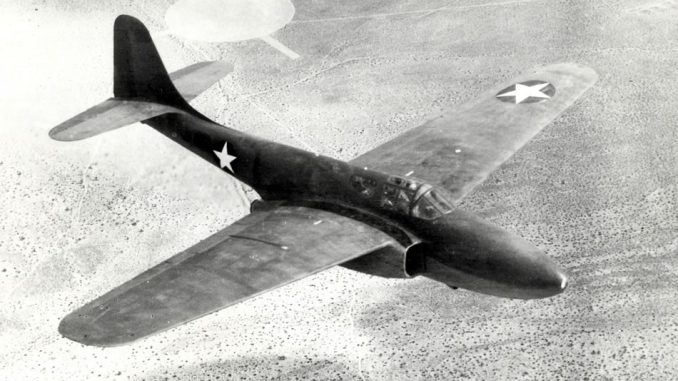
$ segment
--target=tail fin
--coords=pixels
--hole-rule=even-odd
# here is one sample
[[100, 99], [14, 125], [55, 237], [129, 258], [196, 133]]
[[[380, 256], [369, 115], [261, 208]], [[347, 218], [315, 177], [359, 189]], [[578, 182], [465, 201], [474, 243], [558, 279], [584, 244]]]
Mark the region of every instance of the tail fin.
[[179, 91], [168, 74], [155, 47], [148, 31], [140, 21], [131, 16], [121, 15], [115, 20], [114, 29], [114, 98], [109, 99], [83, 112], [53, 128], [48, 134], [55, 140], [68, 141], [79, 140], [167, 113], [185, 113], [205, 118], [190, 106], [182, 93], [186, 90], [186, 95], [190, 100], [200, 92], [205, 90], [232, 70], [232, 65], [222, 62], [209, 62], [192, 65], [171, 74], [183, 90]]
[[147, 29], [138, 19], [124, 14], [116, 18], [114, 26], [114, 97], [119, 98], [154, 102], [172, 106], [181, 109], [192, 110], [173, 84], [169, 76]]

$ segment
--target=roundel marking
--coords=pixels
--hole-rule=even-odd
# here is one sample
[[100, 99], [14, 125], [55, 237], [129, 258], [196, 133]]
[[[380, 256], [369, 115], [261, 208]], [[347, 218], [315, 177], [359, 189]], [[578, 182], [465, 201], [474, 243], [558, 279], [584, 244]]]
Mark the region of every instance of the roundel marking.
[[496, 98], [501, 101], [514, 104], [533, 103], [543, 102], [553, 97], [556, 91], [555, 87], [551, 83], [541, 80], [529, 80], [512, 85], [500, 91], [496, 94]]

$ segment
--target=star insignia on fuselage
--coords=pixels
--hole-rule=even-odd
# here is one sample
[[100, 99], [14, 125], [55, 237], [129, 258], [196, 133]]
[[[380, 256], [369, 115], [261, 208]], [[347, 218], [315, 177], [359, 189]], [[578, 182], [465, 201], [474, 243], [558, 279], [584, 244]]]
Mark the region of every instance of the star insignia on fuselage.
[[538, 80], [533, 80], [525, 82], [517, 83], [504, 89], [497, 93], [496, 98], [502, 101], [516, 104], [527, 103], [537, 103], [551, 98], [555, 93], [555, 88], [551, 83]]
[[220, 160], [220, 168], [228, 168], [228, 169], [232, 174], [233, 172], [233, 168], [232, 170], [231, 162], [236, 159], [236, 156], [233, 156], [228, 153], [228, 143], [226, 142], [225, 141], [223, 147], [221, 151], [213, 151], [215, 154]]

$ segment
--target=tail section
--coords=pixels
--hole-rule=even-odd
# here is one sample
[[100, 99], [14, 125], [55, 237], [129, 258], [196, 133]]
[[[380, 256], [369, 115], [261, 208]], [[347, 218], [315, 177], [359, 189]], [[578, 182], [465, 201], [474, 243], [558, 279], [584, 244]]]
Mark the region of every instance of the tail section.
[[203, 117], [200, 113], [192, 108], [187, 102], [212, 85], [232, 70], [232, 65], [222, 62], [206, 62], [192, 65], [169, 75], [145, 26], [133, 16], [121, 15], [115, 20], [114, 29], [114, 97], [107, 100], [83, 112], [53, 128], [48, 134], [55, 140], [68, 141], [78, 140], [94, 136], [98, 134], [168, 113], [183, 113]]

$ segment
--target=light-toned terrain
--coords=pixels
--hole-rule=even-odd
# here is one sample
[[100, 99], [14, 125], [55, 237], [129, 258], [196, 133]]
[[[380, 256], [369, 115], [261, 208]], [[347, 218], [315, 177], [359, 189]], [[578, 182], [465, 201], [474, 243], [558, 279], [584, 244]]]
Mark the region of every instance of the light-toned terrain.
[[[302, 57], [294, 60], [259, 39], [225, 43], [189, 42], [165, 32], [164, 15], [172, 1], [121, 2], [80, 0], [53, 2], [6, 2], [0, 8], [0, 144], [0, 380], [205, 379], [542, 380], [662, 380], [678, 378], [678, 26], [678, 1], [533, 1], [529, 2], [453, 1], [293, 1], [296, 12], [291, 23], [271, 36]], [[235, 63], [234, 73], [194, 102], [199, 110], [223, 123], [254, 134], [348, 160], [445, 109], [471, 99], [483, 90], [538, 65], [569, 60], [596, 68], [599, 83], [459, 205], [535, 242], [570, 272], [570, 287], [559, 297], [530, 301], [507, 300], [451, 289], [427, 280], [386, 280], [336, 268], [134, 344], [115, 348], [86, 347], [60, 337], [56, 329], [61, 318], [78, 306], [245, 215], [255, 194], [148, 127], [137, 125], [69, 145], [48, 139], [49, 128], [112, 95], [112, 24], [119, 13], [133, 14], [147, 24], [170, 71], [198, 61], [222, 59]]]

